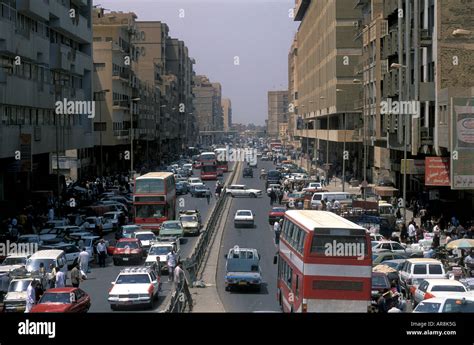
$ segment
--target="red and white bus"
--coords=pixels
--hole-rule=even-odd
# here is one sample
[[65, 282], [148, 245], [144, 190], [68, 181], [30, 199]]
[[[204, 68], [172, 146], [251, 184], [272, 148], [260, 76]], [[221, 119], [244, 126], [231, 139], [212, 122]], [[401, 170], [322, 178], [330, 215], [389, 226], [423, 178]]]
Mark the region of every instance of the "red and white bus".
[[280, 236], [278, 257], [275, 264], [278, 260], [278, 268], [277, 297], [283, 312], [367, 312], [371, 301], [371, 285], [372, 265], [370, 237], [365, 229], [331, 212], [306, 210], [290, 210], [285, 213], [285, 217]]
[[217, 180], [217, 167], [216, 154], [213, 152], [202, 152], [199, 159], [201, 172], [200, 174], [201, 180]]
[[222, 172], [228, 172], [228, 163], [227, 159], [228, 155], [228, 148], [216, 148], [215, 151], [217, 164], [217, 168], [222, 170]]
[[135, 223], [145, 229], [158, 233], [162, 222], [169, 220], [174, 220], [176, 216], [176, 190], [175, 181], [173, 173], [165, 172], [152, 172], [136, 178], [135, 182], [133, 199]]

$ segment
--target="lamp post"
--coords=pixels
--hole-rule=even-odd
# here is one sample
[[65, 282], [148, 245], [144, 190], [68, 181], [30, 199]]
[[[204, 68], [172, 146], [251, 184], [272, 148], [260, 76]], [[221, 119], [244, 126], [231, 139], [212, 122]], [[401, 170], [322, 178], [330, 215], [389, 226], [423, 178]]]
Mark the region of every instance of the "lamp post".
[[130, 112], [131, 122], [130, 131], [131, 151], [131, 168], [130, 172], [133, 178], [134, 160], [134, 135], [133, 116], [133, 102], [140, 101], [140, 98], [131, 98], [130, 101]]
[[101, 95], [111, 91], [108, 89], [104, 89], [106, 90], [102, 90], [94, 92], [94, 101], [99, 101], [99, 124], [100, 122], [99, 131], [99, 136], [100, 156], [100, 162], [99, 166], [100, 168], [99, 172], [101, 177], [103, 176], [103, 154], [102, 133], [103, 129], [102, 126], [101, 107], [101, 103], [103, 100], [101, 96]]
[[[343, 117], [343, 126], [344, 134], [343, 149], [343, 153], [342, 172], [342, 191], [345, 192], [345, 163], [346, 157], [345, 159], [346, 143], [346, 114], [344, 110]], [[344, 92], [344, 90], [342, 89], [336, 89], [336, 92]]]
[[[403, 187], [403, 220], [406, 225], [406, 206], [407, 204], [406, 199], [407, 185], [406, 187], [407, 181], [406, 177], [407, 173], [407, 150], [408, 142], [407, 144], [408, 134], [408, 124], [409, 126], [408, 118], [408, 114], [405, 114], [404, 143], [404, 156]], [[392, 63], [390, 67], [392, 68], [399, 69], [405, 69], [408, 67], [407, 66], [397, 63]]]

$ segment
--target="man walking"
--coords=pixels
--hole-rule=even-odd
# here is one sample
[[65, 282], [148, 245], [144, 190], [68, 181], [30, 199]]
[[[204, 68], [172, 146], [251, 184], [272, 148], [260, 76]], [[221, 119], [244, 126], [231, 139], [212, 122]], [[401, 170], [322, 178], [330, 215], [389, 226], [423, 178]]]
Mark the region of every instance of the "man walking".
[[272, 188], [270, 192], [270, 204], [272, 207], [276, 199], [276, 194], [274, 189]]
[[56, 272], [57, 270], [56, 277], [56, 281], [55, 286], [56, 288], [60, 288], [65, 287], [66, 276], [65, 276], [64, 272], [60, 271], [58, 267], [56, 267]]
[[210, 196], [211, 198], [210, 192], [208, 193], [206, 193], [206, 197], [208, 205], [210, 204]]
[[35, 279], [31, 281], [31, 282], [27, 289], [27, 293], [26, 306], [25, 313], [29, 313], [34, 305], [36, 304], [36, 288], [37, 282]]
[[71, 271], [71, 283], [73, 287], [79, 287], [79, 285], [82, 279], [82, 275], [79, 268], [79, 264], [77, 262], [76, 264], [72, 270]]
[[409, 224], [408, 228], [408, 232], [409, 238], [412, 244], [416, 242], [416, 228], [414, 224], [414, 223], [413, 219]]
[[83, 248], [79, 255], [79, 260], [80, 270], [86, 274], [89, 273], [89, 262], [90, 256], [86, 249], [87, 248]]
[[174, 270], [176, 266], [176, 263], [177, 259], [175, 249], [174, 251], [174, 247], [167, 255], [166, 257], [168, 269], [168, 281], [173, 281]]
[[107, 253], [106, 245], [104, 240], [102, 238], [97, 245], [97, 250], [99, 261], [99, 266], [101, 267], [105, 267], [105, 264]]
[[193, 307], [193, 303], [192, 299], [187, 283], [184, 271], [182, 268], [182, 263], [183, 262], [179, 261], [174, 271], [174, 277], [175, 289], [176, 293], [184, 293], [187, 299], [190, 311], [192, 311]]
[[273, 228], [273, 229], [275, 233], [275, 242], [278, 246], [279, 243], [279, 240], [281, 228], [281, 225], [279, 221], [275, 221]]
[[282, 190], [279, 190], [278, 195], [278, 201], [281, 206], [282, 202], [282, 201], [284, 194]]

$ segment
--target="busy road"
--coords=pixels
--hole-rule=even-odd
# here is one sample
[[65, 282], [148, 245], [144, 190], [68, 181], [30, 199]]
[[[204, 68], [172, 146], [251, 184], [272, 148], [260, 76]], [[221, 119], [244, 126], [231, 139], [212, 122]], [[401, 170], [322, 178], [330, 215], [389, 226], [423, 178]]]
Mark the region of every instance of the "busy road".
[[[106, 268], [100, 268], [96, 265], [92, 265], [91, 273], [87, 274], [87, 279], [81, 284], [81, 288], [89, 294], [92, 302], [90, 312], [111, 312], [110, 305], [107, 299], [111, 284], [116, 278], [121, 269], [127, 266], [114, 266], [111, 258], [107, 258], [106, 264]], [[214, 190], [216, 181], [203, 181], [212, 191], [209, 205], [206, 198], [197, 198], [193, 197], [189, 194], [177, 196], [177, 210], [188, 210], [197, 209], [200, 213], [204, 223], [215, 204]], [[172, 289], [172, 284], [168, 282], [167, 276], [163, 275], [161, 280], [162, 282], [162, 290], [152, 309], [136, 308], [129, 308], [125, 311], [158, 312], [164, 308], [163, 303], [170, 294]], [[189, 257], [199, 237], [197, 236], [190, 236], [184, 238], [181, 245], [181, 259], [185, 259]], [[199, 170], [195, 170], [193, 176], [199, 176]], [[113, 240], [113, 234], [111, 234], [105, 239]], [[229, 173], [225, 173], [224, 179], [227, 177]]]
[[[263, 190], [263, 197], [257, 198], [233, 198], [226, 222], [223, 238], [221, 243], [217, 274], [217, 287], [220, 298], [227, 313], [228, 312], [280, 311], [276, 297], [277, 265], [273, 265], [273, 258], [277, 250], [274, 239], [274, 233], [268, 222], [268, 214], [270, 207], [270, 199], [265, 192], [265, 180], [259, 178], [261, 169], [270, 170], [274, 167], [272, 163], [267, 161], [259, 161], [258, 168], [254, 169], [252, 178], [242, 176], [242, 171], [238, 171], [239, 177], [236, 184], [244, 184], [248, 187]], [[261, 257], [260, 263], [263, 279], [263, 283], [260, 292], [246, 290], [226, 291], [224, 281], [226, 260], [224, 255], [235, 245], [244, 248], [256, 248]], [[252, 210], [255, 217], [255, 228], [234, 228], [234, 216], [237, 210]]]

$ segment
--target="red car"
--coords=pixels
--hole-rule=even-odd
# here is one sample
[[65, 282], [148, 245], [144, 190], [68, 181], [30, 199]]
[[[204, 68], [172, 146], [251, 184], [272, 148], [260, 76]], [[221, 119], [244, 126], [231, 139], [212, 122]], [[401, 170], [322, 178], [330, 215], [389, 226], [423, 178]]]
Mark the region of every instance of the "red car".
[[273, 207], [269, 213], [269, 224], [273, 226], [275, 222], [281, 220], [279, 219], [283, 219], [285, 214], [286, 208], [284, 207]]
[[46, 291], [41, 298], [38, 304], [34, 306], [31, 310], [32, 313], [45, 313], [49, 312], [58, 313], [83, 313], [88, 312], [91, 304], [90, 296], [84, 291], [82, 289], [73, 287], [67, 287], [63, 288], [54, 288]]
[[119, 263], [123, 263], [127, 264], [133, 261], [139, 264], [141, 263], [146, 254], [139, 239], [133, 238], [123, 238], [118, 240], [115, 247], [111, 247], [114, 265], [118, 265]]

